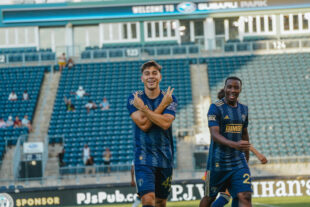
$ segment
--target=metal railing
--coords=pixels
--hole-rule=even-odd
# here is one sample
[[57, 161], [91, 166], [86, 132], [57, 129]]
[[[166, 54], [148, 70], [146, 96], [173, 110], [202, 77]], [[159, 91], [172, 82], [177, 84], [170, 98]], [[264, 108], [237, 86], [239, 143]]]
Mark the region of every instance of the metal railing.
[[310, 50], [310, 39], [285, 39], [281, 40], [271, 40], [255, 41], [243, 42], [225, 43], [223, 46], [223, 53], [231, 52], [232, 53], [248, 52], [253, 53], [257, 51], [276, 52], [287, 51], [292, 50], [297, 51]]
[[29, 134], [22, 134], [24, 135], [20, 135], [17, 141], [16, 146], [14, 153], [13, 162], [12, 169], [13, 167], [13, 173], [14, 179], [17, 179], [19, 175], [20, 166], [20, 162], [22, 158], [22, 151], [21, 153], [23, 143], [24, 143], [28, 135]]
[[82, 60], [88, 60], [103, 59], [103, 58], [107, 61], [117, 58], [119, 59], [130, 58], [142, 59], [149, 56], [156, 57], [163, 57], [167, 58], [172, 57], [176, 55], [184, 55], [185, 57], [189, 57], [193, 55], [197, 55], [200, 56], [201, 51], [199, 45], [193, 45], [174, 45], [168, 46], [170, 45], [164, 46], [144, 46], [138, 47], [128, 46], [128, 48], [123, 47], [121, 48], [108, 48], [94, 49], [84, 50], [80, 56]]
[[[55, 61], [56, 57], [55, 53], [51, 52], [42, 52], [38, 51], [40, 52], [34, 52], [14, 53], [8, 53], [0, 54], [0, 64], [4, 65], [13, 64], [21, 64], [25, 65], [26, 63], [30, 63], [34, 62], [39, 63]], [[50, 57], [47, 56], [51, 55], [50, 56]], [[46, 57], [43, 56], [45, 55]]]
[[49, 138], [47, 134], [45, 137], [44, 144], [44, 146], [42, 160], [42, 176], [44, 176], [45, 171], [48, 159], [48, 154]]

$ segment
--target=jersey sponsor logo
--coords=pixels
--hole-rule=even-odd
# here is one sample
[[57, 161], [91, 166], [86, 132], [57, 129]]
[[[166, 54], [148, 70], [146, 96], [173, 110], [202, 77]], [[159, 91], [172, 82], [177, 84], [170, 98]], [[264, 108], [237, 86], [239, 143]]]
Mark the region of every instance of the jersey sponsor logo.
[[227, 114], [224, 118], [224, 120], [230, 119], [229, 118], [229, 116]]
[[216, 121], [216, 115], [208, 115], [208, 120], [211, 121]]
[[243, 125], [241, 124], [227, 124], [226, 127], [225, 133], [241, 133]]

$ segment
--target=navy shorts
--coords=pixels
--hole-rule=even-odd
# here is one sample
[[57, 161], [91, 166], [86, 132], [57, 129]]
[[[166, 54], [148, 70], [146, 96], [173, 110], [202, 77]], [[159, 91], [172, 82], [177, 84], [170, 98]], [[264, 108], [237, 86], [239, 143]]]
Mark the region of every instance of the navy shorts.
[[171, 189], [171, 184], [173, 168], [160, 168], [151, 166], [141, 165], [135, 165], [135, 171], [136, 185], [139, 196], [141, 197], [146, 194], [151, 192], [155, 192], [155, 196], [156, 198], [167, 199], [170, 193]]
[[207, 171], [206, 183], [205, 188], [205, 192], [206, 196], [211, 197], [216, 197], [219, 191], [220, 192], [225, 192], [227, 188], [233, 198], [236, 198], [238, 193], [243, 192], [253, 192], [252, 189], [251, 180], [251, 176], [249, 168], [240, 168], [242, 169], [238, 169], [227, 171]]

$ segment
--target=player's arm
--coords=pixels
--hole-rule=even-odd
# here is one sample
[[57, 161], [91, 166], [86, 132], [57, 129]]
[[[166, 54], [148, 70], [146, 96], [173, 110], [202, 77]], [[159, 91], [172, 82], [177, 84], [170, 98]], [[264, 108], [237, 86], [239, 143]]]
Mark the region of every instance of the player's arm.
[[[249, 145], [250, 145], [249, 142], [249, 136], [247, 128], [243, 128], [242, 131], [242, 140], [247, 141]], [[249, 160], [249, 150], [250, 146], [249, 147], [249, 148], [244, 150], [244, 152], [246, 157], [247, 163]]]
[[210, 133], [213, 140], [213, 141], [218, 143], [229, 147], [232, 148], [243, 151], [245, 150], [249, 150], [250, 145], [248, 141], [241, 140], [237, 142], [233, 141], [230, 140], [224, 137], [224, 136], [220, 134], [220, 131], [219, 126], [211, 126], [213, 127], [209, 127]]
[[134, 165], [132, 165], [131, 168], [131, 185], [134, 186], [135, 186], [134, 173]]
[[[137, 111], [131, 114], [131, 117], [132, 119], [139, 128], [145, 132], [146, 132], [151, 128], [152, 124], [152, 123], [148, 118], [144, 112], [140, 110]], [[166, 107], [165, 108], [164, 104], [160, 104], [154, 112], [154, 113], [159, 114], [163, 113], [163, 112]]]
[[266, 157], [262, 154], [255, 148], [254, 147], [252, 144], [250, 147], [250, 151], [254, 153], [257, 158], [261, 161], [261, 164], [266, 164], [268, 161]]
[[165, 130], [167, 130], [171, 125], [175, 118], [173, 115], [169, 114], [158, 114], [153, 111], [151, 111], [147, 106], [142, 109], [141, 109], [148, 119], [153, 123]]
[[133, 103], [135, 107], [140, 110], [133, 113], [132, 113], [131, 117], [138, 127], [145, 132], [149, 130], [153, 123], [159, 126], [164, 129], [168, 129], [171, 125], [174, 119], [173, 115], [166, 114], [162, 115], [164, 111], [173, 101], [172, 95], [174, 88], [170, 90], [170, 86], [169, 86], [159, 106], [153, 111], [150, 110], [144, 103], [141, 98], [139, 98], [137, 93], [134, 94], [134, 99]]

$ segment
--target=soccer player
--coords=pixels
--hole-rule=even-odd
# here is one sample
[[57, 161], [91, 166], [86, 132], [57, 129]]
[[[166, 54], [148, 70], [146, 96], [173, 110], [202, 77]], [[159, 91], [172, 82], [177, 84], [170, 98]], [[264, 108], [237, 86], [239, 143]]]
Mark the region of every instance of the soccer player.
[[144, 90], [136, 92], [128, 97], [127, 107], [134, 124], [135, 156], [134, 160], [136, 183], [138, 193], [141, 198], [143, 207], [165, 207], [171, 186], [174, 150], [173, 149], [172, 122], [174, 121], [177, 107], [177, 100], [172, 94], [174, 89], [168, 88], [166, 92], [161, 91], [159, 84], [162, 78], [161, 71], [162, 67], [155, 61], [148, 61], [142, 65], [141, 70], [142, 75], [141, 79], [144, 85]]
[[233, 198], [238, 198], [238, 207], [248, 207], [252, 206], [251, 201], [251, 192], [252, 194], [250, 171], [247, 162], [249, 159], [249, 151], [250, 147], [248, 131], [247, 132], [248, 120], [248, 107], [238, 102], [238, 97], [242, 89], [242, 81], [237, 77], [229, 77], [225, 80], [224, 93], [224, 98], [211, 105], [208, 114], [208, 119], [211, 138], [211, 142], [208, 159], [207, 167], [206, 190], [204, 198], [200, 201], [200, 207], [210, 207], [219, 192], [225, 192], [227, 187]]
[[[231, 198], [230, 194], [226, 188], [226, 192], [220, 192], [216, 199], [212, 204], [212, 207], [223, 207], [229, 202]], [[258, 159], [259, 161], [260, 159], [261, 164], [266, 164], [268, 161], [266, 157], [262, 154], [252, 145], [250, 147], [250, 151], [253, 152]], [[238, 199], [236, 198], [234, 199], [233, 200], [232, 207], [238, 207]], [[205, 176], [206, 178], [206, 175]]]

